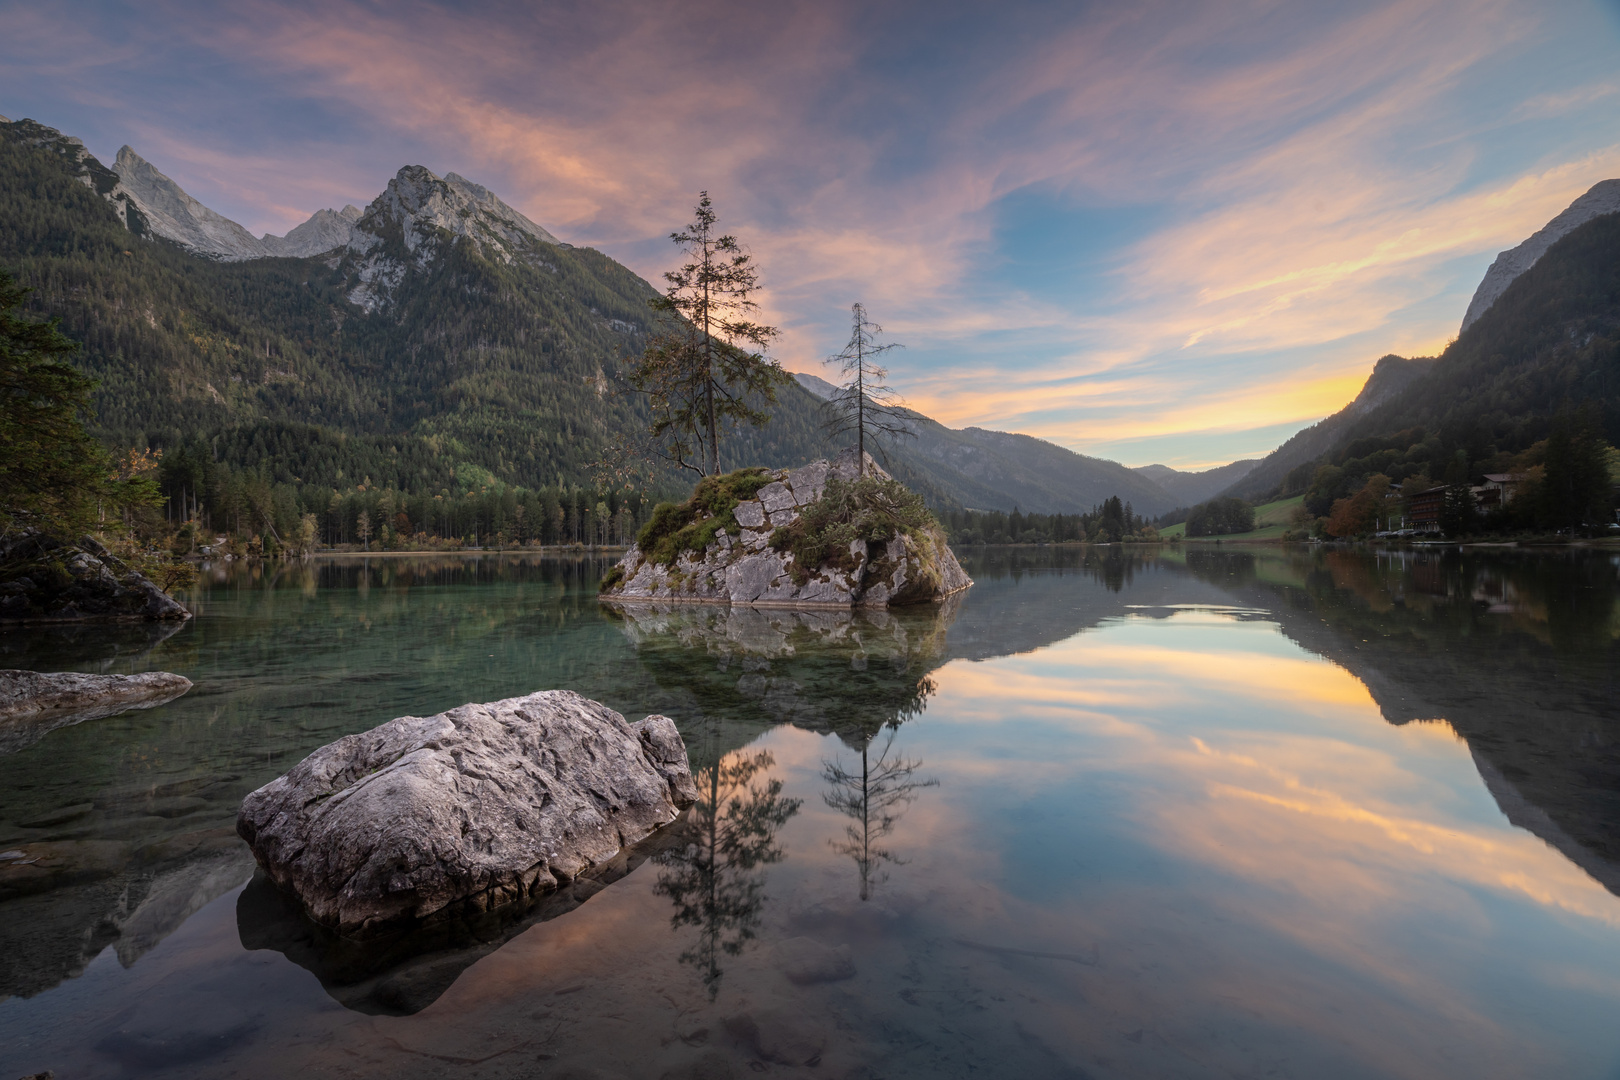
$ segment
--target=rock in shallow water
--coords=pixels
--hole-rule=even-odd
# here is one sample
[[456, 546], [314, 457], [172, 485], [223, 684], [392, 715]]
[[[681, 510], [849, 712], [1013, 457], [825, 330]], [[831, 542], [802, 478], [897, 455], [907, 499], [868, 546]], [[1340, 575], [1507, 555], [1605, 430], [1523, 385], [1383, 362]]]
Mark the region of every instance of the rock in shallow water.
[[0, 668], [0, 754], [21, 750], [56, 728], [111, 716], [130, 710], [156, 707], [185, 694], [193, 685], [186, 677], [164, 672], [150, 672], [133, 675], [94, 675], [79, 673], [44, 673]]
[[236, 826], [272, 880], [297, 895], [315, 921], [346, 934], [364, 934], [431, 917], [453, 906], [481, 911], [531, 897], [598, 865], [672, 821], [697, 798], [684, 745], [671, 719], [655, 715], [630, 725], [619, 713], [570, 691], [547, 691], [491, 703], [465, 705], [431, 717], [403, 717], [320, 748], [281, 778], [246, 796]]

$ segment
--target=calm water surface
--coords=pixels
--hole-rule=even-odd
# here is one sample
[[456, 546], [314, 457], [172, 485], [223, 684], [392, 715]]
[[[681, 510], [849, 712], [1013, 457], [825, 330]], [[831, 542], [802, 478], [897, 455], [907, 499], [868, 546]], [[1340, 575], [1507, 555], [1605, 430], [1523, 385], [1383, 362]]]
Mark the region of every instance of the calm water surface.
[[[169, 706], [59, 729], [0, 756], [0, 850], [26, 854], [0, 863], [0, 1080], [52, 1068], [58, 1076], [639, 1077], [1620, 1077], [1620, 712], [1615, 706], [1620, 561], [1607, 554], [1370, 553], [1228, 548], [1142, 556], [1116, 550], [994, 554], [967, 561], [978, 585], [942, 610], [851, 616], [702, 608], [611, 613], [594, 602], [602, 562], [506, 558], [356, 560], [218, 571], [194, 597], [198, 618], [169, 636], [140, 629], [0, 634], [0, 666], [46, 670], [179, 671], [197, 688]], [[685, 734], [706, 800], [617, 868], [530, 913], [367, 949], [321, 936], [266, 887], [232, 828], [239, 799], [328, 741], [390, 719], [555, 687], [573, 688], [629, 715], [667, 712]]]

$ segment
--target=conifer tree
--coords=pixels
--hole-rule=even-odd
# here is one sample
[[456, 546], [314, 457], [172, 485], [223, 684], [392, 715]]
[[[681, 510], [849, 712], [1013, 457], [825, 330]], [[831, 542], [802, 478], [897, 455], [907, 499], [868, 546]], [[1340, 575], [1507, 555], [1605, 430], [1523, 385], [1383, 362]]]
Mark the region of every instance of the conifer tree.
[[882, 333], [882, 327], [869, 321], [863, 303], [852, 305], [852, 329], [849, 341], [840, 353], [830, 358], [829, 362], [838, 363], [844, 380], [827, 402], [829, 417], [824, 429], [834, 438], [854, 433], [858, 460], [864, 474], [868, 438], [881, 449], [880, 439], [916, 435], [900, 413], [904, 403], [887, 384], [888, 371], [876, 361], [887, 351], [905, 346], [893, 342], [878, 344], [877, 339]]
[[654, 415], [651, 433], [674, 463], [705, 476], [720, 472], [719, 443], [726, 421], [762, 426], [770, 419], [762, 406], [775, 403], [775, 389], [791, 377], [763, 354], [780, 331], [752, 320], [759, 307], [750, 295], [758, 289], [758, 269], [733, 235], [717, 233], [717, 216], [707, 191], [701, 193], [691, 225], [670, 235], [689, 261], [664, 275], [668, 285], [663, 296], [650, 301], [654, 309], [670, 317], [673, 325], [653, 339], [629, 373], [632, 385], [650, 397]]
[[21, 317], [18, 311], [28, 292], [7, 272], [0, 269], [0, 538], [30, 527], [49, 533], [74, 537], [93, 528], [131, 498], [149, 502], [149, 483], [116, 484], [110, 476], [112, 466], [106, 451], [85, 430], [81, 416], [88, 414], [94, 382], [66, 361], [79, 346], [59, 331], [56, 318], [42, 323]]

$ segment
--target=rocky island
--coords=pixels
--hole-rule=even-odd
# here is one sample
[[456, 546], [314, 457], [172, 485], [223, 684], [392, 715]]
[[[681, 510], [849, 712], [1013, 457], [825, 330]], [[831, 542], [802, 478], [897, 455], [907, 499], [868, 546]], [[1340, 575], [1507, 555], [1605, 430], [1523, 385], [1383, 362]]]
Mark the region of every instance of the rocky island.
[[603, 579], [600, 598], [608, 602], [725, 603], [772, 607], [810, 608], [890, 607], [941, 600], [972, 585], [948, 545], [943, 530], [918, 498], [866, 456], [863, 463], [851, 452], [832, 462], [818, 461], [793, 470], [746, 469], [702, 480], [685, 504], [661, 504], [622, 560]]

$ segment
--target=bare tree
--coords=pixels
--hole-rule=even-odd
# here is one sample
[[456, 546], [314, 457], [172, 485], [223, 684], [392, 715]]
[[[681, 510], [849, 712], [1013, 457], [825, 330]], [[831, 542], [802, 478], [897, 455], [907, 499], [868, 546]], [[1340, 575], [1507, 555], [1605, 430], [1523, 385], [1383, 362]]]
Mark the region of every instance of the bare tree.
[[868, 320], [864, 304], [857, 303], [852, 306], [852, 334], [844, 349], [828, 360], [839, 364], [844, 381], [827, 401], [828, 419], [823, 428], [834, 439], [854, 432], [858, 459], [864, 474], [867, 441], [870, 437], [882, 453], [880, 440], [916, 436], [901, 410], [905, 404], [887, 384], [888, 371], [876, 361], [888, 350], [905, 347], [898, 343], [876, 343], [883, 328]]
[[870, 741], [862, 745], [860, 772], [850, 771], [837, 762], [824, 762], [823, 778], [831, 787], [822, 797], [828, 806], [853, 819], [842, 842], [829, 840], [835, 851], [851, 858], [856, 864], [859, 876], [859, 897], [863, 901], [869, 900], [873, 887], [887, 878], [880, 868], [885, 863], [900, 865], [905, 861], [877, 843], [892, 832], [905, 808], [914, 800], [919, 789], [939, 785], [937, 779], [919, 779], [914, 775], [923, 762], [892, 755], [896, 733], [891, 728], [881, 749], [873, 756]]
[[651, 435], [664, 443], [664, 455], [679, 466], [708, 476], [719, 473], [719, 442], [725, 421], [762, 426], [770, 417], [760, 406], [775, 403], [775, 389], [791, 377], [763, 354], [780, 331], [752, 319], [759, 306], [750, 296], [758, 287], [756, 267], [733, 235], [716, 233], [717, 216], [707, 192], [701, 192], [693, 223], [670, 236], [690, 261], [664, 275], [668, 288], [650, 304], [675, 324], [654, 338], [630, 371], [630, 384], [650, 397], [654, 415]]

